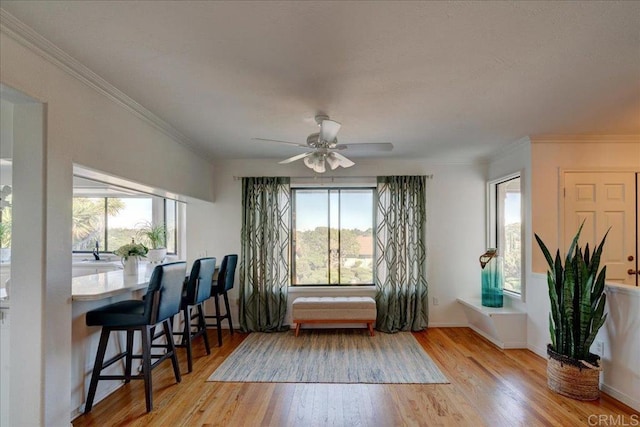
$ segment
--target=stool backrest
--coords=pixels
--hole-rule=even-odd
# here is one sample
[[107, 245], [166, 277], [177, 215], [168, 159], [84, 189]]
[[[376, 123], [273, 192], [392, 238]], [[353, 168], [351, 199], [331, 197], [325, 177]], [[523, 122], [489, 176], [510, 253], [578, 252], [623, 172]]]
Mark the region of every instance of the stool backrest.
[[184, 280], [186, 273], [186, 262], [175, 262], [156, 266], [151, 275], [145, 299], [145, 316], [149, 324], [155, 324], [175, 315], [179, 312], [181, 303]]
[[198, 304], [210, 298], [211, 294], [211, 285], [213, 281], [213, 276], [215, 272], [216, 262], [216, 257], [212, 257], [208, 258], [203, 258], [195, 260], [186, 283], [186, 300], [189, 305], [193, 305]]
[[221, 264], [217, 280], [217, 288], [219, 292], [224, 292], [229, 290], [233, 288], [235, 277], [235, 272], [237, 264], [238, 258], [238, 254], [232, 254], [228, 255], [225, 255]]

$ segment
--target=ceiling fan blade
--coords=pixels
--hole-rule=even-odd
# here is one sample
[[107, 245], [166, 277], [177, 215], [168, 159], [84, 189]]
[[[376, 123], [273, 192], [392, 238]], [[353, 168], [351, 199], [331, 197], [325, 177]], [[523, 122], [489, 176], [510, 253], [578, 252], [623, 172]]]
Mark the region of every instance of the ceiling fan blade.
[[328, 142], [333, 142], [336, 138], [339, 131], [341, 127], [341, 123], [331, 120], [326, 119], [322, 121], [320, 127], [321, 127], [320, 134], [322, 140]]
[[286, 141], [270, 139], [260, 138], [251, 138], [252, 140], [259, 141], [276, 142], [300, 147], [309, 148], [307, 145]]
[[301, 154], [300, 154], [284, 160], [277, 163], [282, 164], [286, 164], [305, 158], [313, 154], [315, 152], [309, 152]]
[[344, 150], [348, 149], [351, 151], [392, 151], [394, 147], [392, 143], [355, 143], [353, 144], [339, 144], [332, 148], [338, 150]]

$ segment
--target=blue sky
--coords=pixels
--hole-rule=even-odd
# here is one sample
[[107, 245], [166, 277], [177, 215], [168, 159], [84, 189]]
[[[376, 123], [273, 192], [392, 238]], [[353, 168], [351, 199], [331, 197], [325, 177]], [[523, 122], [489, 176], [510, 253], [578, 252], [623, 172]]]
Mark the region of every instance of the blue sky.
[[517, 223], [521, 222], [521, 216], [520, 212], [521, 208], [521, 194], [509, 192], [506, 196], [505, 203], [505, 224]]
[[[319, 226], [329, 226], [327, 213], [329, 204], [327, 190], [296, 190], [296, 228], [301, 231], [312, 230]], [[373, 198], [372, 192], [368, 190], [341, 190], [342, 196], [340, 203], [341, 214], [341, 228], [346, 229], [357, 229], [364, 230], [372, 228], [373, 220], [372, 208]], [[337, 227], [338, 196], [337, 191], [331, 193], [332, 227]]]
[[151, 221], [152, 217], [152, 202], [151, 198], [121, 198], [125, 205], [124, 209], [120, 211], [117, 217], [109, 217], [109, 226], [116, 228], [136, 228], [137, 225], [146, 221]]

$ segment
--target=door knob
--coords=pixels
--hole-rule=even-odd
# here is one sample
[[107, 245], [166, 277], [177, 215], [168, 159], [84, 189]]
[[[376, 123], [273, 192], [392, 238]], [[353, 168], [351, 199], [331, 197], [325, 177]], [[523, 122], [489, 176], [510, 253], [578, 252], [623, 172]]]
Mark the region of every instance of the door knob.
[[634, 260], [634, 256], [633, 255], [629, 255], [628, 257], [628, 261], [632, 261]]
[[633, 269], [628, 269], [627, 273], [629, 274], [627, 275], [634, 275], [639, 274]]

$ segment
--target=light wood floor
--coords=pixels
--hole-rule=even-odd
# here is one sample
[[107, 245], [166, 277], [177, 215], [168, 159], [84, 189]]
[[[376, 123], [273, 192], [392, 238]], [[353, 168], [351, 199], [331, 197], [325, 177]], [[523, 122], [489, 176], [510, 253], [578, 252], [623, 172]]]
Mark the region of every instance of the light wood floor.
[[[500, 350], [468, 328], [433, 328], [413, 334], [452, 383], [441, 385], [302, 384], [278, 383], [220, 383], [206, 382], [207, 378], [247, 335], [237, 333], [232, 336], [225, 335], [222, 348], [213, 347], [211, 355], [207, 356], [200, 341], [194, 351], [194, 372], [182, 375], [182, 383], [176, 384], [168, 361], [153, 371], [154, 409], [149, 415], [145, 411], [143, 385], [141, 381], [133, 381], [96, 405], [91, 413], [77, 418], [73, 423], [74, 427], [115, 425], [168, 426], [400, 426], [544, 426], [638, 425], [639, 413], [604, 394], [597, 402], [582, 402], [563, 397], [548, 390], [546, 386], [546, 360], [527, 350]], [[186, 373], [186, 358], [184, 350], [180, 348], [181, 368]], [[216, 343], [214, 335], [210, 330], [210, 342]], [[613, 418], [597, 418], [598, 414]]]

